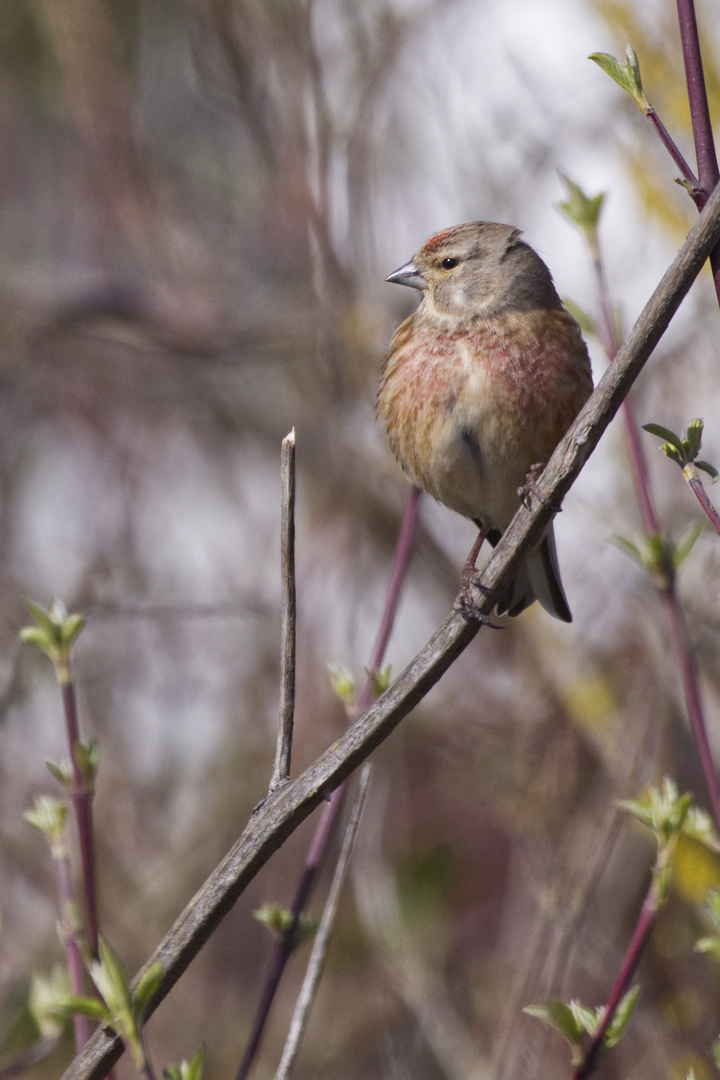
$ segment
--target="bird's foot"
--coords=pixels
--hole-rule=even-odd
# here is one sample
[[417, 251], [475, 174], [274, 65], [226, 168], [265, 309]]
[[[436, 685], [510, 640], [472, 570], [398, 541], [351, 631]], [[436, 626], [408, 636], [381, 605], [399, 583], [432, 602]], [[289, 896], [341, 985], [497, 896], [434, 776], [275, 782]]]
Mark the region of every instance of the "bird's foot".
[[518, 488], [518, 496], [523, 506], [528, 510], [532, 509], [530, 494], [534, 495], [542, 505], [556, 513], [562, 512], [562, 507], [555, 504], [545, 497], [539, 489], [537, 482], [545, 467], [545, 463], [536, 463], [531, 465], [527, 475], [525, 484]]
[[454, 609], [466, 618], [476, 621], [483, 625], [493, 629], [504, 629], [501, 625], [494, 623], [487, 614], [481, 611], [473, 590], [477, 591], [486, 596], [490, 595], [490, 591], [478, 581], [476, 568], [467, 564], [462, 569], [460, 591], [454, 603]]

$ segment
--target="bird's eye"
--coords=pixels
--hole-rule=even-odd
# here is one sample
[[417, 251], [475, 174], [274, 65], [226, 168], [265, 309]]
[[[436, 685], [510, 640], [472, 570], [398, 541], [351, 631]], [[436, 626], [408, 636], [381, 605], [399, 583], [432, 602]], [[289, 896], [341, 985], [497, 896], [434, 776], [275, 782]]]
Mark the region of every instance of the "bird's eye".
[[445, 257], [441, 263], [441, 267], [446, 270], [450, 270], [454, 268], [458, 265], [458, 259], [453, 257]]

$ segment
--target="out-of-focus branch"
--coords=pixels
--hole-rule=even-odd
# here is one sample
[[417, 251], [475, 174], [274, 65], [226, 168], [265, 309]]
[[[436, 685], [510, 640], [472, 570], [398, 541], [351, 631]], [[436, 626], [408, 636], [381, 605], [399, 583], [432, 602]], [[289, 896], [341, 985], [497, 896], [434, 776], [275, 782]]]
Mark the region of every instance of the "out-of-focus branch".
[[312, 951], [294, 1013], [289, 1033], [275, 1080], [287, 1080], [291, 1075], [307, 1025], [324, 967], [332, 929], [335, 919], [340, 895], [346, 879], [357, 831], [363, 811], [371, 778], [371, 764], [366, 762], [361, 772], [356, 795], [351, 810], [340, 855], [321, 920], [314, 939]]
[[[135, 104], [122, 60], [122, 45], [109, 6], [101, 0], [41, 0], [41, 8], [59, 67], [69, 114], [74, 124], [99, 198], [112, 212], [101, 220], [116, 220], [153, 283], [152, 297], [159, 315], [180, 330], [205, 333], [215, 329], [216, 306], [205, 283], [216, 284], [207, 251], [183, 216], [176, 194], [166, 175], [159, 181], [141, 151], [136, 129]], [[172, 291], [186, 282], [191, 279], [179, 298]]]
[[585, 1080], [594, 1070], [607, 1032], [614, 1018], [620, 1002], [630, 986], [631, 981], [643, 955], [662, 905], [662, 901], [657, 881], [653, 878], [644, 902], [630, 942], [608, 1000], [603, 1017], [582, 1062], [573, 1072], [573, 1080]]
[[[280, 205], [306, 224], [316, 248], [310, 247], [310, 256], [317, 262], [316, 275], [323, 292], [330, 284], [334, 295], [351, 295], [353, 284], [338, 256], [331, 235], [329, 206], [332, 121], [323, 85], [321, 68], [312, 35], [311, 7], [283, 8], [281, 19], [264, 5], [251, 4], [241, 0], [210, 0], [210, 17], [229, 70], [235, 82], [234, 99], [270, 174], [277, 179]], [[308, 127], [306, 91], [312, 103], [311, 131]]]
[[[377, 701], [297, 779], [277, 791], [251, 819], [240, 839], [198, 892], [141, 971], [158, 961], [164, 966], [164, 976], [148, 1008], [148, 1016], [157, 1007], [260, 868], [298, 825], [385, 739], [440, 678], [473, 639], [480, 627], [453, 611], [423, 649]], [[554, 452], [537, 485], [546, 499], [532, 510], [521, 507], [485, 565], [480, 579], [487, 592], [480, 601], [481, 610], [490, 614], [506, 579], [540, 537], [552, 515], [551, 506], [563, 498], [596, 446], [720, 236], [720, 189], [716, 189], [683, 245], [588, 402]], [[63, 1080], [101, 1080], [122, 1050], [116, 1035], [100, 1029], [65, 1072]]]
[[[295, 946], [295, 938], [299, 921], [309, 901], [344, 801], [345, 785], [341, 784], [332, 793], [322, 808], [295, 892], [291, 908], [291, 919], [281, 938], [275, 945], [247, 1044], [235, 1080], [245, 1080], [257, 1056], [271, 1008], [286, 966]], [[375, 678], [381, 667], [398, 607], [401, 588], [407, 572], [417, 520], [420, 492], [414, 488], [408, 499], [394, 557], [382, 615], [367, 670], [368, 674], [355, 709], [354, 720], [369, 707], [375, 696]]]
[[[359, 919], [399, 997], [415, 1020], [418, 1033], [430, 1049], [447, 1080], [477, 1080], [494, 1074], [474, 1034], [453, 1007], [452, 995], [443, 974], [437, 971], [436, 951], [431, 934], [423, 933], [421, 940], [408, 931], [393, 871], [381, 850], [380, 829], [376, 827], [367, 830], [369, 836], [355, 865], [353, 879], [355, 900]], [[388, 789], [372, 801], [376, 825], [383, 817], [382, 807], [390, 793]]]

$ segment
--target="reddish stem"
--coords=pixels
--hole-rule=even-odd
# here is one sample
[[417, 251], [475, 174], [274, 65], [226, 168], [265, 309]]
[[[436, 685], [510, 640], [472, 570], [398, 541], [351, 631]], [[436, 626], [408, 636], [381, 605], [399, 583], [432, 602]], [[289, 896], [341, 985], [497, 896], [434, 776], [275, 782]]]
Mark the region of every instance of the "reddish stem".
[[[652, 497], [646, 458], [641, 443], [640, 430], [634, 415], [634, 411], [629, 396], [623, 401], [622, 414], [629, 455], [630, 465], [644, 529], [648, 536], [655, 536], [660, 529]], [[612, 362], [621, 346], [612, 311], [612, 303], [599, 241], [596, 241], [594, 267], [598, 286], [600, 339], [607, 357]]]
[[696, 475], [688, 478], [688, 483], [716, 532], [720, 535], [720, 516], [710, 500], [702, 482], [699, 477]]
[[92, 793], [89, 789], [78, 760], [77, 749], [80, 742], [76, 702], [74, 687], [71, 681], [62, 682], [61, 688], [70, 758], [73, 775], [73, 785], [71, 794], [78, 832], [81, 863], [85, 921], [85, 933], [89, 950], [93, 958], [98, 957], [98, 930], [95, 861], [92, 816]]
[[687, 184], [689, 193], [700, 210], [706, 200], [702, 200], [702, 194], [699, 190], [699, 181], [652, 106], [650, 106], [645, 114], [655, 128], [662, 142], [680, 171], [683, 178]]
[[[699, 177], [698, 196], [695, 200], [698, 208], [702, 209], [720, 177], [712, 130], [698, 31], [693, 0], [677, 0], [677, 7], [684, 64]], [[711, 251], [710, 260], [718, 302], [720, 303], [720, 244]]]
[[[85, 991], [83, 959], [77, 942], [72, 915], [73, 893], [69, 860], [66, 855], [52, 857], [55, 871], [60, 913], [60, 931], [65, 953], [69, 978], [72, 991], [75, 996], [82, 997]], [[73, 1021], [76, 1051], [79, 1052], [88, 1040], [90, 1035], [90, 1024], [88, 1018], [80, 1013], [74, 1013]]]
[[709, 796], [712, 814], [716, 827], [720, 833], [720, 786], [715, 768], [708, 738], [702, 705], [700, 698], [697, 665], [688, 634], [687, 627], [673, 589], [660, 594], [666, 614], [672, 643], [680, 662], [681, 674], [687, 710]]
[[677, 7], [687, 87], [700, 182], [704, 189], [706, 200], [720, 177], [715, 149], [698, 32], [693, 0], [677, 0]]
[[636, 420], [632, 403], [627, 397], [623, 404], [622, 416], [629, 454], [632, 476], [645, 534], [649, 538], [656, 536], [660, 530], [660, 526], [652, 495], [647, 460], [642, 448], [640, 428]]
[[593, 1072], [605, 1036], [620, 1002], [629, 989], [630, 984], [647, 944], [661, 905], [654, 879], [649, 889], [629, 945], [607, 1003], [603, 1019], [594, 1035], [582, 1062], [573, 1073], [573, 1080], [584, 1080]]
[[[236, 1080], [246, 1080], [261, 1044], [268, 1017], [283, 973], [295, 946], [295, 937], [300, 917], [309, 900], [334, 827], [342, 808], [347, 780], [333, 791], [328, 801], [323, 806], [291, 907], [292, 918], [286, 931], [274, 947], [269, 970], [255, 1017], [249, 1040], [236, 1075]], [[401, 590], [408, 568], [417, 520], [421, 491], [414, 488], [408, 499], [391, 569], [382, 616], [367, 668], [368, 674], [356, 704], [353, 721], [365, 712], [372, 702], [374, 695], [374, 677], [380, 669], [396, 615]]]

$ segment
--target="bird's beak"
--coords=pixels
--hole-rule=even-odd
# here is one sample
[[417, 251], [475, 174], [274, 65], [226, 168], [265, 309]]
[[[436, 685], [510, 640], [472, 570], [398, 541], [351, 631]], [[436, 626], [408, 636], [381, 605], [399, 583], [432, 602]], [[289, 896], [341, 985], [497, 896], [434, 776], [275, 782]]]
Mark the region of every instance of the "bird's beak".
[[413, 261], [410, 261], [389, 275], [385, 280], [391, 283], [395, 283], [422, 290], [428, 289], [428, 283], [421, 275]]

